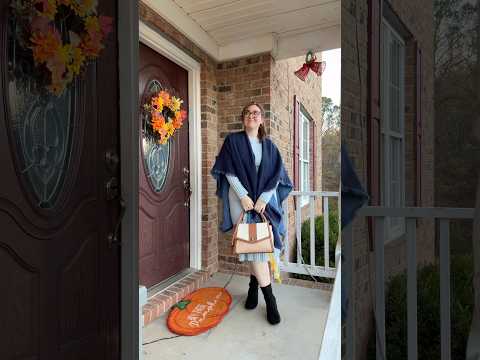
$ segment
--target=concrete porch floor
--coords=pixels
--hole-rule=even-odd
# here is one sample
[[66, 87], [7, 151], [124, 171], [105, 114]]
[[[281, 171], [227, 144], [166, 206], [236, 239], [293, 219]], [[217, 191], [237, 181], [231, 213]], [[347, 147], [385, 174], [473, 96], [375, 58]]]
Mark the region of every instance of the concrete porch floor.
[[[254, 310], [247, 310], [243, 307], [248, 287], [249, 278], [245, 276], [235, 275], [227, 288], [232, 296], [233, 301], [229, 312], [218, 326], [203, 334], [191, 337], [180, 337], [156, 342], [143, 347], [145, 360], [175, 359], [190, 360], [264, 360], [268, 359], [289, 360], [293, 359], [312, 360], [318, 360], [320, 347], [331, 294], [330, 291], [273, 283], [274, 292], [282, 319], [280, 324], [273, 326], [267, 322], [265, 304], [260, 290], [259, 293], [259, 306]], [[160, 338], [175, 336], [168, 329], [166, 325], [166, 314], [149, 324], [143, 330], [143, 343]], [[222, 273], [215, 273], [202, 287], [216, 286], [223, 287], [228, 280], [230, 275]]]

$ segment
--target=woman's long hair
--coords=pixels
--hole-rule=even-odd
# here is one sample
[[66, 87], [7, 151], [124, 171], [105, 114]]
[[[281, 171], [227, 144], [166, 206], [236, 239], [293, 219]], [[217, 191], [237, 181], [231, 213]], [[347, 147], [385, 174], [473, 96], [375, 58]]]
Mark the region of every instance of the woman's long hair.
[[[247, 111], [249, 107], [253, 105], [257, 106], [260, 110], [261, 114], [263, 120], [264, 118], [265, 112], [262, 106], [256, 102], [252, 101], [245, 106], [242, 111], [241, 114], [242, 123], [243, 123], [246, 111]], [[266, 136], [266, 130], [264, 125], [263, 123], [259, 126], [258, 133], [258, 138], [259, 140], [263, 140]]]

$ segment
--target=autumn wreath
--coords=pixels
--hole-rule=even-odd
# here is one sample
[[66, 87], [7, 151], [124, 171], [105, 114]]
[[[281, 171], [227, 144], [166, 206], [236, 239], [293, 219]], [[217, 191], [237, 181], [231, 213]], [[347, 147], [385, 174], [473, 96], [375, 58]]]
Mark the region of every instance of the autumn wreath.
[[166, 144], [170, 137], [172, 137], [176, 130], [180, 129], [182, 126], [187, 114], [186, 110], [182, 109], [183, 100], [178, 97], [174, 96], [164, 89], [159, 91], [155, 92], [149, 97], [144, 105], [145, 117], [145, 125], [144, 129], [146, 137], [151, 139], [161, 144]]
[[112, 17], [97, 15], [97, 0], [13, 0], [11, 4], [15, 38], [22, 52], [22, 61], [26, 58], [32, 66], [28, 75], [39, 80], [48, 91], [58, 96], [62, 94], [65, 89], [82, 71], [88, 63], [93, 61], [98, 57], [105, 45], [106, 36], [112, 31]]

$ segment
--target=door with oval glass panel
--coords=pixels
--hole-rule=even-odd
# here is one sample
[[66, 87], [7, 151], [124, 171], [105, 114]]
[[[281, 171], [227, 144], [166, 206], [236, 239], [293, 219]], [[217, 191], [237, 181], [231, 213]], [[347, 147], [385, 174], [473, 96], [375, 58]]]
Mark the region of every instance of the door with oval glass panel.
[[140, 101], [139, 116], [140, 135], [139, 162], [139, 280], [142, 285], [150, 287], [159, 283], [189, 267], [190, 263], [190, 243], [189, 234], [190, 230], [189, 211], [190, 186], [189, 173], [189, 140], [188, 117], [184, 120], [182, 125], [164, 145], [160, 143], [150, 136], [152, 129], [148, 123], [151, 119], [146, 114], [144, 105], [149, 103], [151, 98], [163, 90], [183, 101], [180, 107], [188, 112], [188, 72], [180, 66], [143, 44], [139, 44], [139, 97]]
[[[29, 37], [19, 35], [26, 31], [20, 15], [14, 16], [10, 4], [22, 4], [8, 0], [0, 0], [0, 75], [0, 168], [0, 323], [3, 331], [0, 337], [0, 359], [120, 359], [120, 248], [108, 239], [114, 239], [110, 234], [120, 219], [119, 174], [118, 73], [116, 0], [104, 0], [98, 3], [97, 14], [113, 18], [112, 31], [100, 45], [105, 47], [94, 62], [85, 66], [83, 76], [75, 78], [63, 92], [53, 86], [54, 77], [31, 59], [32, 48], [25, 44]], [[71, 33], [69, 20], [79, 21], [71, 9], [64, 7], [55, 19], [55, 27], [48, 27], [55, 40], [68, 42]], [[45, 45], [46, 53], [37, 55], [52, 59], [53, 44]], [[31, 9], [38, 15], [43, 5]], [[66, 68], [57, 68], [59, 76]], [[62, 65], [56, 62], [51, 68]]]

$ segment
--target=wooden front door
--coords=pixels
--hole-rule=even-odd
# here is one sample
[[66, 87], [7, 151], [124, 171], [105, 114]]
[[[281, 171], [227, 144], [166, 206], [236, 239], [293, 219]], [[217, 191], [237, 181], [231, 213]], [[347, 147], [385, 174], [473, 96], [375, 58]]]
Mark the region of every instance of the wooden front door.
[[[10, 0], [0, 0], [0, 68], [1, 72], [0, 93], [0, 326], [0, 359], [8, 360], [15, 359], [61, 360], [70, 359], [119, 359], [120, 307], [120, 259], [118, 246], [109, 246], [108, 237], [119, 217], [119, 198], [115, 188], [119, 186], [118, 76], [116, 0], [99, 1], [98, 14], [113, 17], [113, 29], [100, 56], [95, 63], [88, 65], [82, 81], [77, 81], [59, 97], [35, 88], [45, 89], [33, 77], [34, 73], [22, 70], [27, 63], [13, 30], [16, 25], [9, 11]], [[104, 188], [108, 182], [112, 189], [108, 198]], [[107, 151], [110, 161], [105, 162]]]
[[[190, 262], [189, 215], [189, 144], [188, 117], [184, 122], [183, 126], [176, 132], [166, 145], [157, 144], [145, 137], [143, 132], [145, 118], [140, 114], [139, 119], [140, 132], [139, 165], [139, 267], [140, 284], [150, 287], [189, 267]], [[151, 93], [163, 89], [180, 97], [183, 101], [182, 107], [188, 112], [188, 72], [173, 62], [144, 45], [140, 43], [139, 64], [139, 88], [140, 110]]]

